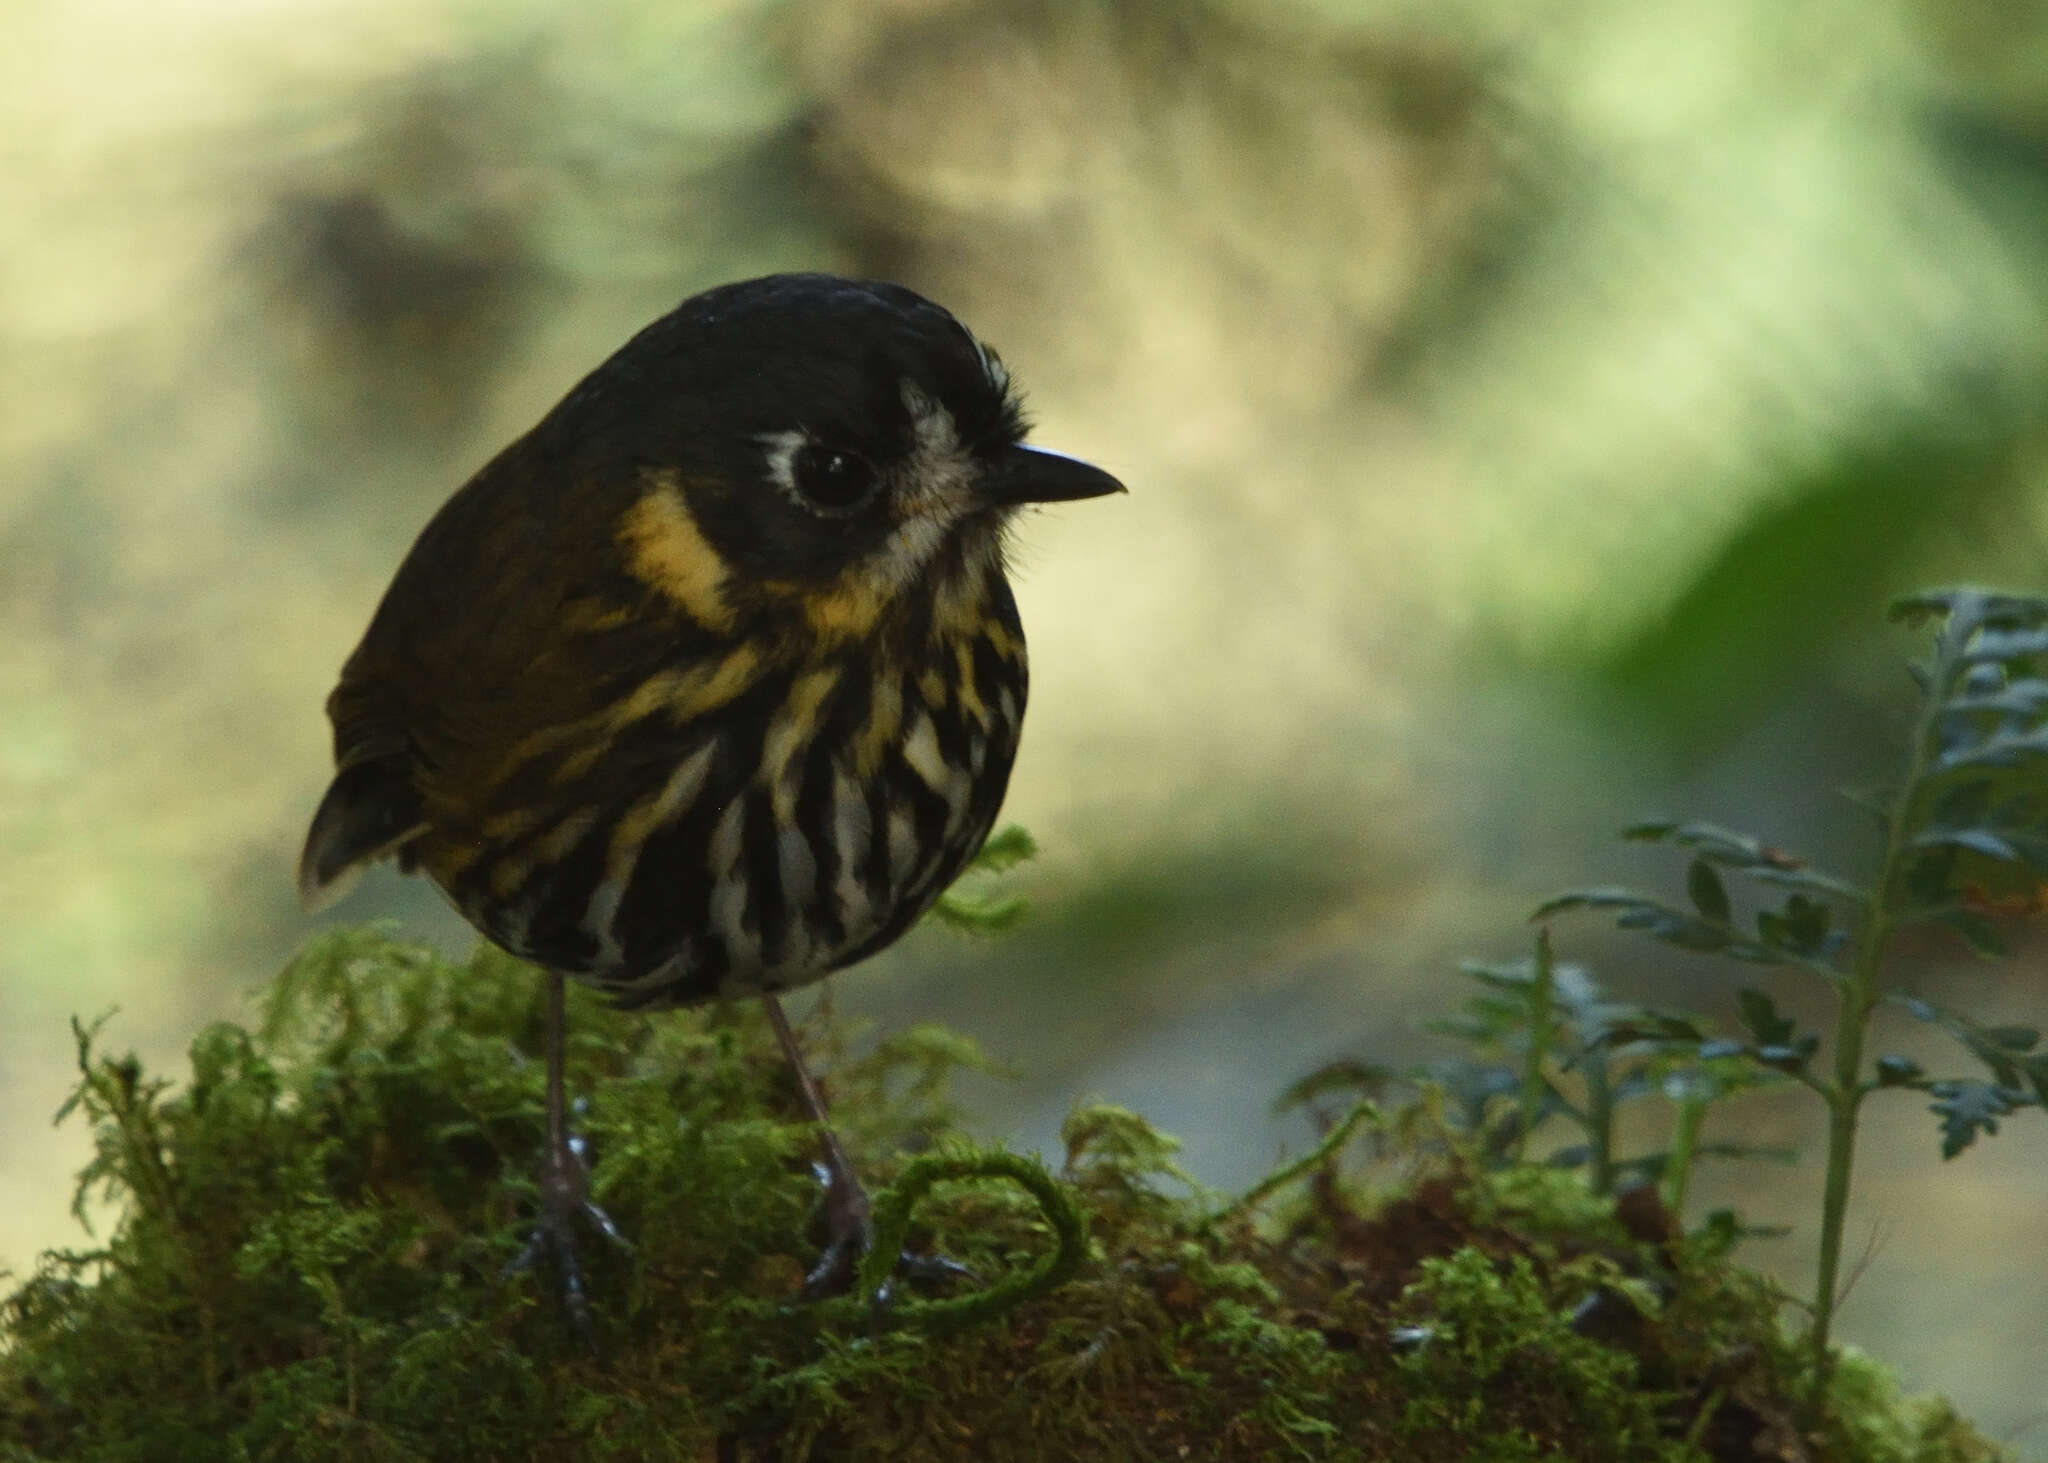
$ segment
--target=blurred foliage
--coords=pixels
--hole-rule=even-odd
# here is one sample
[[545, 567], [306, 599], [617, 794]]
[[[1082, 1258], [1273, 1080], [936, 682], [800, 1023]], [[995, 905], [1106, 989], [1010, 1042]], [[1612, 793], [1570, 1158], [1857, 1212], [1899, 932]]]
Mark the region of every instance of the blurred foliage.
[[[1630, 838], [1674, 844], [1694, 855], [1686, 878], [1690, 909], [1625, 889], [1577, 890], [1544, 903], [1535, 918], [1583, 908], [1618, 910], [1618, 924], [1679, 948], [1765, 968], [1818, 976], [1838, 998], [1828, 1058], [1819, 1032], [1801, 1030], [1763, 989], [1743, 990], [1739, 1006], [1751, 1041], [1711, 1039], [1685, 1022], [1658, 1022], [1657, 1041], [1694, 1051], [1701, 1064], [1740, 1057], [1809, 1087], [1828, 1108], [1828, 1152], [1811, 1336], [1824, 1365], [1835, 1308], [1850, 1179], [1863, 1100], [1882, 1089], [1912, 1089], [1934, 1096], [1943, 1158], [1953, 1158], [2019, 1107], [2048, 1107], [2048, 1053], [2033, 1025], [1989, 1025], [1926, 1000], [1886, 968], [1893, 938], [1916, 925], [1946, 925], [1986, 958], [2007, 953], [1998, 919], [2037, 917], [2048, 901], [2048, 599], [1956, 588], [1915, 594], [1893, 606], [1894, 620], [1936, 628], [1931, 656], [1910, 666], [1923, 698], [1897, 785], [1857, 798], [1883, 828], [1884, 848], [1874, 874], [1862, 883], [1821, 871], [1796, 854], [1710, 824], [1658, 822], [1632, 827]], [[1879, 1056], [1865, 1072], [1864, 1050], [1872, 1017], [1886, 1000], [1947, 1031], [1984, 1070], [1983, 1078], [1933, 1078], [1903, 1055]], [[1781, 907], [1758, 910], [1753, 937], [1737, 920], [1720, 868], [1788, 893]]]
[[[1712, 744], [1852, 634], [1851, 627], [1932, 559], [1954, 557], [1954, 541], [1980, 524], [1986, 537], [2023, 515], [2040, 488], [2039, 465], [2030, 450], [2044, 423], [1974, 423], [1959, 413], [1929, 419], [1919, 429], [1848, 453], [1826, 469], [1789, 483], [1782, 502], [1757, 514], [1701, 569], [1662, 618], [1615, 647], [1600, 673], [1638, 715], [1653, 719], [1658, 733], [1683, 748]], [[2009, 547], [2048, 553], [2048, 536]], [[1961, 440], [1936, 440], [1939, 434], [1976, 428], [1980, 434]]]
[[[1658, 1183], [1672, 1212], [1681, 1214], [1694, 1163], [1703, 1158], [1791, 1162], [1789, 1150], [1732, 1142], [1702, 1143], [1699, 1130], [1713, 1105], [1772, 1083], [1776, 1076], [1714, 1046], [1696, 1017], [1652, 1009], [1613, 998], [1580, 965], [1553, 963], [1545, 930], [1534, 959], [1510, 965], [1467, 964], [1463, 973], [1485, 986], [1485, 994], [1469, 998], [1458, 1015], [1433, 1023], [1430, 1029], [1458, 1040], [1475, 1055], [1429, 1065], [1423, 1073], [1446, 1090], [1460, 1122], [1494, 1163], [1530, 1159], [1530, 1138], [1552, 1117], [1580, 1140], [1547, 1151], [1541, 1160], [1554, 1168], [1586, 1169], [1588, 1186], [1598, 1195]], [[1667, 1147], [1636, 1155], [1618, 1152], [1617, 1118], [1621, 1107], [1653, 1096], [1669, 1103], [1673, 1125]]]

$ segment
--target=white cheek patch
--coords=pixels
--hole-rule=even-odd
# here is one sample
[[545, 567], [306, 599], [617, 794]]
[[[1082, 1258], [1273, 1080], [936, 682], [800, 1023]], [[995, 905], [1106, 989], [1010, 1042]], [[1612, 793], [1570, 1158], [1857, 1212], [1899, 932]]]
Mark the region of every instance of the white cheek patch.
[[913, 383], [905, 380], [899, 390], [912, 419], [915, 446], [909, 459], [899, 470], [896, 498], [903, 516], [888, 537], [878, 566], [895, 586], [907, 585], [927, 567], [956, 522], [971, 509], [976, 468], [960, 443], [956, 424], [950, 412]]

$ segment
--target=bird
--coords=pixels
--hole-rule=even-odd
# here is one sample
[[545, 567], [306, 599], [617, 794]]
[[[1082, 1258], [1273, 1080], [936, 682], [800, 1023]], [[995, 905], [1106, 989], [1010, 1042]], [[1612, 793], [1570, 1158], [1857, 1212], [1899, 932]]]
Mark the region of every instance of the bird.
[[546, 1127], [536, 1223], [517, 1265], [551, 1254], [570, 1310], [587, 1326], [588, 1302], [574, 1235], [579, 1221], [626, 1243], [591, 1195], [581, 1142], [567, 1120], [563, 1058], [565, 980], [592, 985], [622, 1009], [657, 1010], [758, 996], [820, 1139], [826, 1243], [804, 1293], [844, 1290], [871, 1236], [869, 1205], [778, 998], [865, 959], [901, 938], [973, 858], [994, 825], [1018, 748], [1027, 690], [1025, 638], [1006, 570], [1006, 532], [1024, 507], [1123, 493], [1124, 483], [1098, 466], [1029, 443], [1018, 391], [1000, 358], [944, 308], [901, 284], [795, 272], [744, 280], [697, 293], [635, 335], [445, 501], [405, 556], [327, 701], [336, 769], [311, 821], [297, 875], [303, 906], [318, 913], [381, 859], [425, 876], [485, 938], [540, 969], [546, 982]]

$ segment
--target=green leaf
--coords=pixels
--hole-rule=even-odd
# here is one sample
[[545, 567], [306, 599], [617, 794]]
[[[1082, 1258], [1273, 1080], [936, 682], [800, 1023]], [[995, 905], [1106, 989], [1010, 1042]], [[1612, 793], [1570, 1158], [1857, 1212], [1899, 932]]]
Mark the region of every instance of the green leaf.
[[1545, 903], [1530, 917], [1537, 921], [1570, 909], [1614, 909], [1619, 927], [1641, 931], [1664, 942], [1695, 952], [1721, 953], [1735, 959], [1761, 964], [1779, 964], [1784, 958], [1768, 947], [1747, 939], [1726, 924], [1718, 924], [1636, 892], [1612, 887], [1570, 891]]
[[1946, 772], [1961, 768], [2000, 767], [2017, 767], [2029, 759], [2048, 754], [2048, 728], [2039, 728], [2022, 733], [2004, 733], [1990, 737], [1972, 746], [1958, 748], [1944, 753], [1937, 759], [1936, 766], [1939, 771]]
[[2037, 628], [2021, 630], [1985, 628], [1962, 657], [1967, 661], [2017, 661], [2048, 654], [2048, 629]]
[[1588, 1042], [1611, 1048], [1633, 1045], [1646, 1045], [1664, 1048], [1676, 1047], [1688, 1051], [1694, 1050], [1705, 1038], [1705, 1033], [1695, 1019], [1645, 1009], [1624, 1006], [1612, 1008], [1587, 1034]]
[[1801, 888], [1867, 905], [1868, 892], [1851, 882], [1809, 867], [1803, 857], [1710, 822], [1641, 821], [1625, 828], [1621, 836], [1634, 841], [1669, 842], [1719, 866], [1736, 869], [1761, 882]]
[[1796, 892], [1789, 897], [1782, 911], [1759, 910], [1757, 921], [1759, 935], [1767, 945], [1801, 959], [1817, 962], [1831, 961], [1846, 942], [1847, 932], [1833, 930], [1831, 914], [1828, 905]]
[[1699, 913], [1708, 920], [1726, 925], [1731, 919], [1731, 905], [1724, 884], [1710, 863], [1704, 858], [1695, 858], [1689, 867], [1687, 881], [1688, 894]]
[[931, 917], [947, 927], [969, 934], [988, 935], [1004, 933], [1016, 927], [1029, 913], [1029, 901], [1022, 896], [981, 896], [949, 891], [939, 898], [930, 912]]
[[1988, 959], [1998, 959], [2009, 955], [2009, 948], [1994, 921], [1982, 914], [1972, 910], [1956, 908], [1942, 911], [1938, 916], [1938, 920], [1961, 936], [1978, 956]]
[[2018, 1064], [2037, 1102], [2048, 1108], [2048, 1051], [2029, 1056]]
[[1985, 776], [1954, 781], [1941, 791], [1935, 802], [1930, 825], [1942, 827], [1964, 827], [1973, 825], [1983, 820], [1990, 808], [1994, 790], [1993, 778]]
[[1035, 841], [1024, 827], [1013, 824], [998, 831], [988, 838], [968, 868], [968, 872], [1003, 873], [1036, 856], [1038, 851]]
[[1910, 627], [1917, 627], [1934, 618], [1945, 618], [1951, 613], [1959, 597], [1973, 592], [1961, 590], [1929, 590], [1901, 597], [1893, 601], [1887, 609], [1887, 620]]
[[2040, 1041], [2040, 1032], [2033, 1027], [2016, 1025], [1987, 1027], [1961, 1012], [1946, 1009], [1918, 997], [1896, 996], [1887, 998], [1919, 1020], [1940, 1026], [1985, 1067], [2000, 1088], [2017, 1089], [2030, 1085], [2030, 1065], [2018, 1060]]
[[1751, 877], [1759, 882], [1780, 886], [1798, 888], [1843, 899], [1859, 905], [1868, 905], [1871, 897], [1866, 889], [1847, 880], [1810, 868], [1787, 868], [1775, 866], [1760, 866], [1747, 871]]
[[2028, 717], [2037, 715], [2048, 708], [2048, 681], [2024, 676], [1997, 689], [1980, 694], [1965, 694], [1952, 697], [1942, 705], [1943, 715], [1984, 713]]
[[1918, 1085], [1924, 1077], [1924, 1069], [1916, 1062], [1902, 1055], [1888, 1054], [1879, 1057], [1874, 1065], [1879, 1085], [1889, 1087]]
[[1459, 973], [1495, 989], [1511, 993], [1519, 999], [1525, 996], [1535, 982], [1534, 963], [1526, 959], [1508, 963], [1460, 962]]
[[1555, 914], [1576, 909], [1592, 909], [1616, 907], [1628, 907], [1648, 901], [1646, 897], [1624, 888], [1601, 886], [1586, 889], [1567, 891], [1541, 904], [1529, 917], [1532, 922], [1542, 921]]
[[1978, 606], [1978, 619], [1983, 623], [2008, 628], [2048, 624], [2048, 597], [1991, 592], [1978, 589], [1964, 591], [1973, 596]]
[[1738, 993], [1738, 1011], [1745, 1028], [1752, 1034], [1759, 1045], [1780, 1045], [1790, 1042], [1796, 1023], [1780, 1014], [1768, 994], [1756, 988], [1745, 988]]
[[1977, 852], [1995, 860], [2006, 862], [2022, 862], [2022, 855], [2005, 839], [1987, 829], [1976, 827], [1957, 828], [1931, 828], [1915, 836], [1910, 846], [1916, 848], [1952, 846]]
[[1990, 1043], [2004, 1050], [2022, 1053], [2032, 1050], [2040, 1041], [2042, 1032], [2037, 1028], [2021, 1025], [2010, 1025], [1983, 1029], [1982, 1036]]
[[[999, 934], [1014, 928], [1029, 914], [1029, 901], [1021, 896], [965, 892], [958, 882], [940, 897], [930, 912], [930, 918], [957, 931], [981, 935]], [[1012, 824], [988, 838], [961, 877], [975, 874], [1000, 875], [1036, 855], [1036, 844], [1024, 827]]]
[[1881, 832], [1889, 832], [1892, 816], [1892, 803], [1896, 794], [1894, 789], [1879, 787], [1846, 787], [1838, 790], [1841, 796], [1874, 819]]
[[1624, 829], [1623, 837], [1637, 841], [1669, 841], [1681, 848], [1694, 851], [1702, 857], [1727, 866], [1746, 869], [1761, 866], [1800, 866], [1804, 861], [1757, 839], [1712, 823], [1693, 821], [1684, 823], [1664, 822], [1642, 822]]
[[2034, 1099], [2013, 1089], [1977, 1081], [1945, 1081], [1933, 1084], [1930, 1090], [1937, 1099], [1929, 1108], [1941, 1118], [1942, 1156], [1946, 1159], [1955, 1157], [1974, 1143], [1979, 1135], [1996, 1135], [1999, 1120], [2021, 1105], [2032, 1105]]
[[1772, 1070], [1794, 1075], [1805, 1069], [1813, 1052], [1803, 1042], [1796, 1045], [1763, 1045], [1758, 1047], [1755, 1060]]

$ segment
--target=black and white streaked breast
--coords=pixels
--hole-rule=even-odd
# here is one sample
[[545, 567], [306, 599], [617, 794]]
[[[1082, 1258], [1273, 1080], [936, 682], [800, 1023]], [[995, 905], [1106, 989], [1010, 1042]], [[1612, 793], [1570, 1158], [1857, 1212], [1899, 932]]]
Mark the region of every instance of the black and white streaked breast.
[[925, 912], [980, 848], [1000, 808], [1017, 747], [1027, 685], [1023, 640], [1013, 601], [998, 571], [975, 629], [929, 627], [923, 656], [875, 662], [859, 652], [758, 669], [716, 712], [678, 729], [658, 685], [637, 700], [638, 718], [604, 731], [600, 743], [574, 738], [540, 759], [539, 776], [573, 780], [578, 760], [621, 760], [645, 770], [611, 805], [580, 804], [558, 817], [526, 817], [520, 830], [496, 829], [489, 856], [437, 880], [464, 914], [512, 952], [603, 989], [625, 1008], [656, 1008], [782, 990], [814, 981], [891, 943]]

